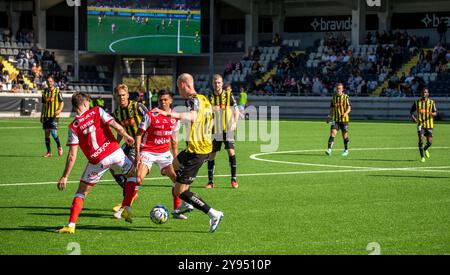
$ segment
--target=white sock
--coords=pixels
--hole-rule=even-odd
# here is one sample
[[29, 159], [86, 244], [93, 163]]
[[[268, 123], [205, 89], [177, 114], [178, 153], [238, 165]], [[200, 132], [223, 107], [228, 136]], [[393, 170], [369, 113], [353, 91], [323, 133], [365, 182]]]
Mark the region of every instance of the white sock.
[[75, 223], [71, 222], [68, 224], [68, 227], [72, 227], [71, 228], [75, 226]]
[[208, 215], [210, 218], [214, 218], [218, 216], [219, 212], [218, 214], [218, 211], [212, 208], [210, 208], [209, 212], [208, 210]]

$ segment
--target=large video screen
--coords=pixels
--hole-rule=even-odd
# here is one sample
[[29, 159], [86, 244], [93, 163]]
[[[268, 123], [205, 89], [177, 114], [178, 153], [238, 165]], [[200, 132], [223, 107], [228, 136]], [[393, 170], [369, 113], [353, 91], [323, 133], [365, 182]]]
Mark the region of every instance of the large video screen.
[[134, 1], [128, 0], [88, 0], [88, 31], [87, 48], [90, 52], [118, 54], [198, 54], [201, 49], [201, 32], [200, 25], [201, 15], [200, 0], [138, 0]]

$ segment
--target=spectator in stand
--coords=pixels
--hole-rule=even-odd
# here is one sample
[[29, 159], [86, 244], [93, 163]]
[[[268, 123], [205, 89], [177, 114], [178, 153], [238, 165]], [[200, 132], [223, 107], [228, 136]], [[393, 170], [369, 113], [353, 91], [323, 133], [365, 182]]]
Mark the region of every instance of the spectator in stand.
[[241, 73], [242, 69], [242, 65], [238, 60], [238, 62], [234, 64], [234, 70], [239, 73]]
[[231, 61], [229, 61], [226, 65], [226, 67], [224, 73], [224, 77], [229, 74], [231, 74], [233, 69], [233, 65]]
[[11, 40], [11, 35], [12, 35], [11, 31], [9, 27], [6, 27], [3, 31], [3, 40], [10, 42]]
[[321, 96], [326, 95], [326, 91], [325, 93], [324, 88], [321, 80], [317, 76], [313, 78], [312, 93], [315, 96]]
[[27, 57], [24, 49], [20, 49], [16, 57], [17, 63], [18, 66], [21, 67], [26, 63], [28, 62], [26, 58]]
[[306, 97], [307, 96], [308, 96], [311, 91], [312, 84], [310, 79], [308, 75], [306, 74], [305, 73], [302, 77], [301, 82], [301, 88]]
[[277, 33], [276, 33], [272, 41], [272, 44], [275, 46], [281, 46], [282, 42], [280, 35]]

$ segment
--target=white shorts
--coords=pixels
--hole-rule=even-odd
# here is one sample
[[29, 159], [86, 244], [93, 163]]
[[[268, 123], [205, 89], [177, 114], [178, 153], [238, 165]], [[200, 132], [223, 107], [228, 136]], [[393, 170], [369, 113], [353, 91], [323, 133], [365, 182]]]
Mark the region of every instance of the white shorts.
[[154, 153], [142, 151], [140, 155], [141, 157], [141, 162], [147, 166], [149, 170], [150, 170], [154, 162], [158, 165], [160, 170], [161, 170], [172, 164], [173, 158], [173, 157], [170, 151], [163, 153]]
[[[102, 177], [107, 171], [111, 169], [114, 175], [126, 175], [130, 170], [133, 166], [132, 162], [124, 153], [122, 149], [119, 149], [107, 157], [97, 164], [88, 163], [80, 180], [82, 182], [88, 185], [95, 185]], [[129, 180], [133, 180], [131, 177]]]

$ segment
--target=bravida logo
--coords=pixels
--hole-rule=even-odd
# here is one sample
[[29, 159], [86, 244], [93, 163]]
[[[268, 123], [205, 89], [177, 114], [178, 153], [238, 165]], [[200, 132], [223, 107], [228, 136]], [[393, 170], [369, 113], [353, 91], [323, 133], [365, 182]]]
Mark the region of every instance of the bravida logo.
[[366, 0], [367, 5], [370, 7], [381, 7], [381, 0]]
[[81, 6], [81, 0], [66, 0], [67, 5], [71, 7], [75, 6], [79, 6], [77, 7]]

